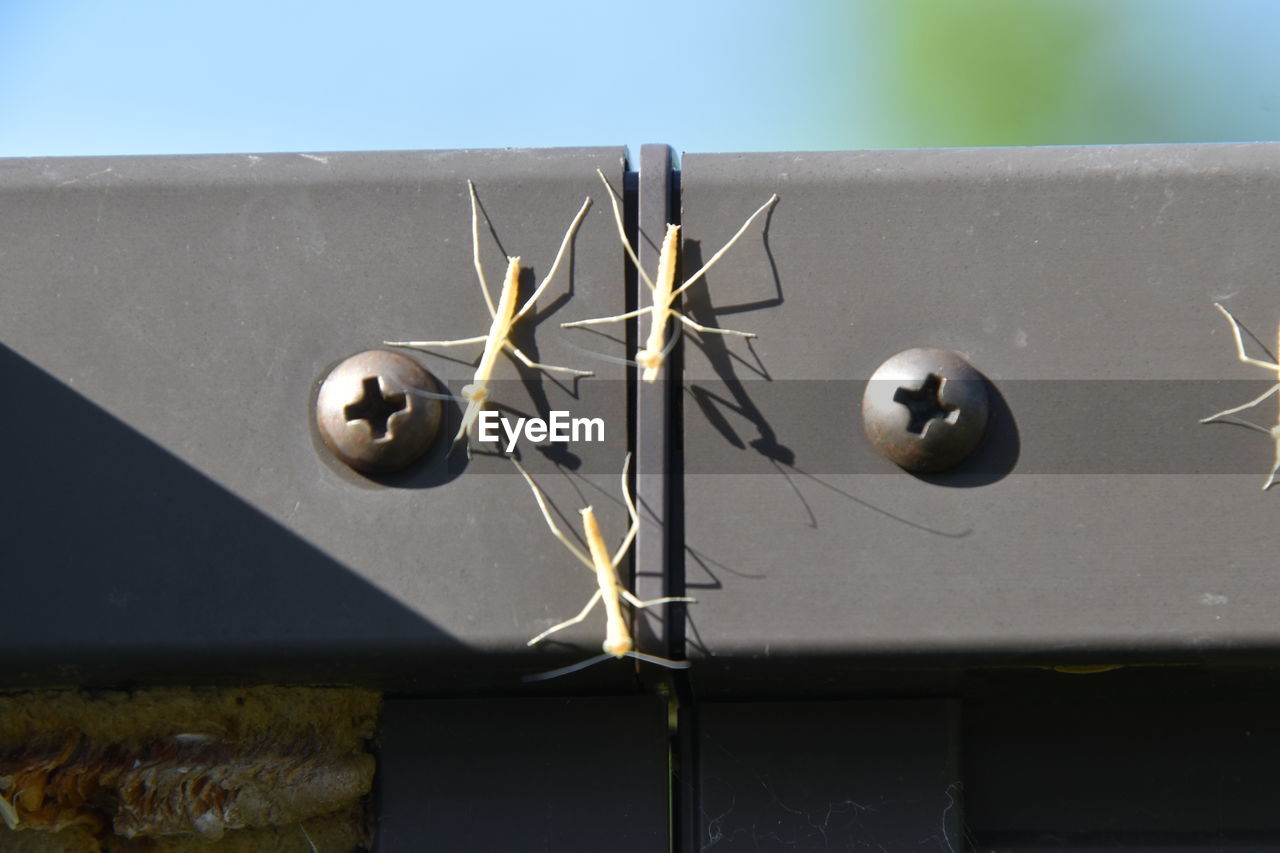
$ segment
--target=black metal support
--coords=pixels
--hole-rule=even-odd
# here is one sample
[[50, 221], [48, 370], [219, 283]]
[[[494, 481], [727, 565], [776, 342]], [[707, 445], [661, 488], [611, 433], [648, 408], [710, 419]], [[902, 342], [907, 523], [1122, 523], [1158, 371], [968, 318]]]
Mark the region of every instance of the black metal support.
[[667, 853], [666, 719], [664, 702], [652, 696], [417, 701], [387, 701], [381, 722], [376, 835], [376, 853], [417, 853], [424, 850], [459, 851], [624, 851], [628, 853]]
[[[669, 562], [671, 454], [671, 390], [679, 385], [678, 361], [671, 358], [656, 382], [636, 381], [635, 412], [636, 493], [642, 521], [635, 543], [635, 595], [644, 600], [683, 593], [672, 590]], [[652, 144], [642, 146], [639, 169], [637, 251], [642, 267], [651, 274], [656, 269], [665, 228], [673, 221], [672, 156], [669, 146]], [[643, 651], [665, 657], [683, 656], [682, 637], [667, 615], [684, 613], [681, 607], [666, 606], [636, 611], [636, 635]], [[652, 305], [653, 298], [643, 278], [637, 274], [635, 287], [637, 306]], [[637, 324], [637, 339], [644, 340], [653, 317], [642, 316]]]
[[943, 700], [707, 703], [700, 707], [701, 834], [697, 850], [735, 851], [768, 851], [875, 850], [956, 853], [962, 849], [961, 788], [958, 749], [958, 703]]

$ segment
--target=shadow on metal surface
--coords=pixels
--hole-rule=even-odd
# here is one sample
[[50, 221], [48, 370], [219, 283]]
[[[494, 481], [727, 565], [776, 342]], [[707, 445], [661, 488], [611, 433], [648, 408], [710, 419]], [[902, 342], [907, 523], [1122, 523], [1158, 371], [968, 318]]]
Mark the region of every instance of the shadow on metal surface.
[[11, 451], [0, 486], [0, 510], [6, 615], [0, 623], [0, 682], [7, 686], [227, 681], [395, 683], [412, 668], [474, 656], [460, 642], [13, 351], [0, 344], [0, 385], [12, 404], [0, 422], [0, 442]]

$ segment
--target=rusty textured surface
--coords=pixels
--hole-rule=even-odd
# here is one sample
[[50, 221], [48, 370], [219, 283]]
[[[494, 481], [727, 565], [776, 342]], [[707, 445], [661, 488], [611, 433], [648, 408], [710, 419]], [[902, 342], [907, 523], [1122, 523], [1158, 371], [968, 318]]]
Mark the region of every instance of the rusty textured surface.
[[40, 830], [56, 833], [78, 827], [96, 839], [189, 836], [215, 840], [234, 830], [290, 826], [353, 806], [371, 791], [375, 765], [366, 744], [373, 736], [380, 695], [368, 691], [336, 688], [255, 688], [235, 689], [151, 689], [132, 694], [43, 691], [0, 696], [0, 810], [6, 827], [23, 833]]

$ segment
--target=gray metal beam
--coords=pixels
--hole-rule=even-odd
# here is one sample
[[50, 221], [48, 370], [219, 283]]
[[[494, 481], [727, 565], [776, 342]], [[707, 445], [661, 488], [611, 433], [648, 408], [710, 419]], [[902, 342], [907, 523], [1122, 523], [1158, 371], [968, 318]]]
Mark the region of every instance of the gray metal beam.
[[[519, 685], [519, 676], [598, 653], [603, 624], [592, 620], [536, 650], [524, 648], [530, 636], [582, 608], [593, 582], [546, 528], [527, 487], [505, 459], [446, 452], [460, 414], [456, 404], [429, 458], [404, 474], [368, 479], [333, 461], [315, 436], [311, 410], [317, 384], [334, 362], [387, 340], [483, 335], [490, 323], [473, 271], [467, 179], [475, 180], [482, 206], [481, 252], [491, 286], [500, 284], [508, 254], [523, 257], [525, 292], [547, 272], [573, 215], [588, 195], [595, 197], [564, 270], [516, 335], [518, 344], [541, 362], [594, 368], [597, 377], [577, 382], [526, 371], [504, 356], [498, 362], [494, 400], [523, 416], [557, 410], [606, 419], [606, 441], [553, 450], [560, 474], [536, 451], [524, 456], [566, 523], [576, 527], [578, 507], [594, 502], [607, 536], [621, 536], [629, 521], [617, 484], [628, 438], [625, 368], [574, 349], [558, 322], [624, 311], [616, 235], [594, 169], [622, 184], [622, 149], [20, 160], [0, 160], [0, 244], [5, 268], [0, 379], [7, 397], [0, 435], [13, 458], [0, 485], [8, 597], [25, 603], [0, 625], [0, 670], [6, 683], [249, 676], [390, 683], [426, 691]], [[456, 393], [471, 376], [478, 346], [413, 355]], [[627, 667], [601, 666], [579, 676], [576, 684], [629, 684]]]
[[[1275, 575], [1269, 540], [1275, 495], [1258, 490], [1273, 459], [1270, 441], [1246, 430], [1196, 421], [1261, 393], [1276, 376], [1237, 362], [1229, 326], [1212, 305], [1221, 300], [1267, 344], [1277, 323], [1275, 201], [1280, 195], [1280, 146], [1259, 144], [685, 156], [682, 179], [687, 264], [707, 258], [771, 192], [781, 196], [763, 231], [750, 232], [690, 294], [690, 310], [701, 322], [757, 332], [756, 341], [711, 337], [685, 349], [684, 476], [688, 585], [700, 603], [690, 609], [695, 679], [724, 689], [801, 659], [838, 668], [892, 662], [893, 668], [1017, 661], [1062, 664], [1090, 661], [1195, 660], [1268, 653], [1280, 643], [1272, 606]], [[914, 477], [874, 454], [863, 433], [858, 409], [865, 380], [890, 355], [916, 345], [959, 350], [990, 379], [997, 399], [987, 439], [972, 461], [947, 474]], [[1255, 414], [1266, 427], [1274, 421], [1272, 402]]]

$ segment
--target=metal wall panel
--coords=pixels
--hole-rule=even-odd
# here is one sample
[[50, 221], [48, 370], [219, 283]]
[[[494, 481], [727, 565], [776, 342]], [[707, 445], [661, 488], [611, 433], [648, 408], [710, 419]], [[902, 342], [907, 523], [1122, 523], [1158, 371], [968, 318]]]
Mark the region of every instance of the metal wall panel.
[[424, 849], [466, 851], [618, 851], [622, 853], [656, 853], [668, 850], [668, 784], [664, 703], [653, 697], [579, 697], [571, 698], [419, 701], [395, 700], [386, 704], [382, 721], [376, 850], [380, 853], [416, 852]]
[[1280, 824], [1273, 806], [1277, 785], [1273, 771], [1280, 745], [1276, 723], [1280, 699], [1273, 668], [1146, 667], [1121, 669], [1088, 675], [1006, 669], [972, 679], [966, 691], [960, 735], [967, 842], [973, 850], [1024, 853], [1048, 849], [1070, 851], [1266, 851], [1280, 846]]
[[[519, 675], [598, 652], [602, 626], [592, 623], [564, 633], [559, 653], [523, 649], [527, 638], [580, 609], [593, 583], [548, 531], [527, 488], [504, 459], [455, 453], [447, 463], [449, 423], [424, 462], [405, 474], [366, 479], [331, 459], [311, 426], [314, 390], [334, 362], [387, 340], [483, 335], [490, 324], [473, 270], [467, 179], [475, 179], [484, 213], [480, 243], [491, 286], [501, 285], [506, 253], [523, 257], [525, 294], [547, 272], [568, 226], [587, 195], [597, 199], [574, 241], [572, 256], [516, 339], [538, 361], [595, 369], [597, 376], [577, 383], [520, 370], [504, 356], [497, 365], [495, 399], [523, 416], [559, 409], [607, 419], [605, 443], [573, 445], [557, 455], [568, 473], [558, 475], [537, 453], [525, 454], [556, 506], [573, 524], [578, 507], [594, 501], [607, 535], [623, 536], [628, 520], [617, 487], [629, 430], [623, 367], [569, 346], [558, 322], [625, 310], [620, 248], [595, 169], [622, 187], [621, 148], [560, 150], [25, 160], [0, 161], [0, 249], [5, 267], [0, 328], [2, 379], [8, 398], [0, 429], [13, 457], [0, 490], [5, 530], [6, 598], [23, 602], [0, 626], [0, 665], [9, 683], [254, 674], [264, 678], [409, 679], [422, 690], [455, 689], [469, 680], [514, 687]], [[413, 355], [456, 392], [470, 377], [479, 346]], [[626, 679], [625, 668], [600, 667], [583, 679]], [[487, 653], [489, 670], [477, 676], [476, 653]], [[460, 409], [447, 403], [454, 430]]]
[[[702, 322], [757, 332], [756, 341], [711, 337], [685, 348], [687, 390], [684, 409], [686, 574], [699, 604], [690, 608], [691, 639], [704, 659], [695, 676], [730, 689], [748, 662], [767, 669], [769, 660], [897, 661], [894, 666], [1017, 659], [1068, 664], [1084, 659], [1182, 659], [1267, 650], [1277, 644], [1271, 533], [1275, 494], [1259, 491], [1273, 454], [1266, 436], [1196, 420], [1264, 392], [1275, 375], [1237, 362], [1229, 326], [1212, 305], [1221, 300], [1264, 342], [1273, 342], [1280, 311], [1274, 280], [1280, 259], [1273, 218], [1280, 192], [1280, 146], [1260, 144], [685, 156], [682, 177], [687, 269], [709, 256], [771, 192], [781, 196], [764, 229], [751, 231], [690, 294], [689, 309]], [[957, 349], [990, 379], [996, 395], [987, 439], [972, 459], [950, 473], [916, 477], [877, 456], [864, 435], [859, 410], [864, 382], [885, 358], [915, 345]], [[1274, 402], [1255, 413], [1262, 426], [1273, 424]]]
[[960, 849], [963, 828], [957, 731], [958, 705], [947, 701], [910, 701], [818, 702], [709, 702], [701, 706], [699, 730], [700, 851], [822, 851], [831, 850], [954, 851]]

